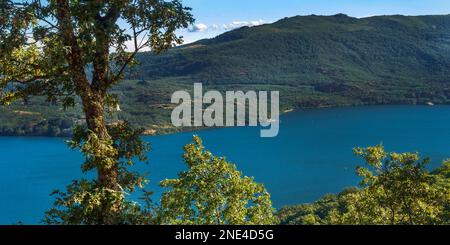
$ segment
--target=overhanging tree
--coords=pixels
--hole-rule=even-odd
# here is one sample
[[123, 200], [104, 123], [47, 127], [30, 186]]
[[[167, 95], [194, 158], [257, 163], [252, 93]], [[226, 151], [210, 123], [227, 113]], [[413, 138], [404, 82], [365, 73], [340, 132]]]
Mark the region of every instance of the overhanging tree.
[[22, 1], [0, 0], [0, 95], [1, 103], [6, 105], [18, 99], [26, 100], [31, 96], [45, 96], [50, 103], [60, 102], [66, 107], [75, 105], [76, 97], [80, 98], [86, 120], [86, 130], [78, 134], [72, 145], [81, 149], [86, 156], [85, 171], [97, 169], [98, 177], [95, 183], [96, 191], [110, 193], [100, 201], [94, 223], [112, 224], [117, 222], [113, 215], [120, 209], [120, 203], [114, 203], [110, 197], [122, 191], [124, 184], [137, 183], [123, 177], [130, 175], [124, 170], [120, 159], [141, 155], [142, 144], [131, 144], [138, 148], [128, 153], [121, 149], [127, 136], [136, 135], [126, 130], [124, 136], [112, 137], [105, 120], [105, 107], [110, 106], [114, 107], [118, 102], [107, 91], [121, 80], [127, 67], [135, 64], [135, 55], [140, 51], [147, 49], [159, 53], [177, 44], [182, 43], [182, 38], [176, 34], [176, 29], [188, 27], [193, 21], [189, 8], [184, 7], [180, 0], [78, 0]]

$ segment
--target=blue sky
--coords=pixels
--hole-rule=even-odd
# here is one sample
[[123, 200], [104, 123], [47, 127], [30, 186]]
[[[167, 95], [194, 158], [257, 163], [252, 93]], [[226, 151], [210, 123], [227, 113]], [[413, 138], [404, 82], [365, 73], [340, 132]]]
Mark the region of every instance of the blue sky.
[[192, 42], [204, 38], [209, 38], [234, 28], [245, 25], [256, 25], [264, 23], [270, 23], [285, 17], [314, 14], [321, 15], [331, 15], [339, 13], [343, 13], [355, 17], [363, 17], [377, 15], [399, 14], [408, 15], [450, 14], [450, 0], [183, 0], [184, 5], [188, 6], [193, 8], [193, 13], [196, 20], [196, 25], [189, 30], [179, 31], [185, 38], [186, 43]]

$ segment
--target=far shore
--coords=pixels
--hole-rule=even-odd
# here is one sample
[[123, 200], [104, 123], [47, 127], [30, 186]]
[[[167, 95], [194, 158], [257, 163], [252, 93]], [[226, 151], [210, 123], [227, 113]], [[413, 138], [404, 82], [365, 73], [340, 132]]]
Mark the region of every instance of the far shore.
[[[422, 104], [350, 104], [328, 105], [321, 105], [309, 107], [297, 108], [293, 108], [283, 109], [280, 114], [283, 115], [290, 113], [300, 112], [305, 110], [324, 109], [336, 108], [349, 107], [358, 107], [381, 106], [425, 106], [429, 107], [438, 106], [450, 106], [450, 104], [436, 104], [432, 102], [427, 102]], [[151, 128], [144, 129], [142, 136], [153, 136], [170, 135], [179, 133], [194, 132], [217, 129], [226, 128], [225, 126], [221, 127], [188, 127], [176, 128], [172, 126], [164, 125], [155, 125]], [[66, 139], [70, 137], [57, 136], [35, 135], [0, 135], [0, 137], [28, 137], [41, 138], [39, 137], [48, 138], [61, 138]], [[162, 127], [165, 130], [162, 132], [157, 130]]]

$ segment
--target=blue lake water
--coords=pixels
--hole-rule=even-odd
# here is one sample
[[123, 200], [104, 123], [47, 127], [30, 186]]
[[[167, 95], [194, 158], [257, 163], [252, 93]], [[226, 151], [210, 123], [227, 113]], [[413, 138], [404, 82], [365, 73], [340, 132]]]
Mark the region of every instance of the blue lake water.
[[[432, 162], [431, 167], [436, 167], [445, 159], [450, 157], [450, 106], [371, 106], [369, 107], [356, 107], [304, 110], [286, 114], [281, 117], [280, 134], [275, 138], [259, 138], [259, 128], [227, 128], [202, 131], [197, 133], [202, 137], [207, 148], [217, 155], [224, 155], [248, 176], [254, 176], [256, 181], [264, 184], [272, 195], [272, 200], [276, 207], [313, 201], [327, 193], [337, 193], [345, 187], [357, 185], [359, 179], [355, 174], [354, 168], [362, 162], [351, 153], [354, 146], [367, 146], [382, 143], [389, 151], [419, 151], [424, 156], [431, 156]], [[56, 188], [64, 188], [72, 179], [84, 176], [80, 172], [81, 155], [68, 149], [61, 138], [0, 137], [0, 224], [10, 224], [21, 221], [27, 224], [36, 224], [41, 220], [45, 211], [51, 207], [52, 199], [48, 194]], [[181, 158], [182, 146], [190, 142], [193, 133], [182, 133], [144, 138], [153, 146], [148, 155], [150, 160], [148, 165], [138, 165], [138, 169], [143, 172], [147, 172], [151, 182], [147, 189], [154, 190], [156, 201], [162, 190], [156, 185], [162, 179], [176, 177], [177, 172], [185, 169]]]

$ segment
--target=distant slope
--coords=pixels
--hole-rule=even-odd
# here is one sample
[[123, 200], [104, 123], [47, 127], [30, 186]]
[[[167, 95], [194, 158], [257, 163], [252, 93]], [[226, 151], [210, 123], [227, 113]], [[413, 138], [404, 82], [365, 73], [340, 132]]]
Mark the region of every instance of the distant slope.
[[[192, 82], [203, 82], [207, 87], [222, 90], [279, 90], [282, 109], [374, 104], [423, 104], [429, 102], [440, 104], [450, 104], [450, 15], [436, 16], [382, 16], [358, 19], [339, 14], [334, 16], [299, 16], [280, 20], [272, 24], [242, 28], [225, 33], [215, 38], [201, 41], [175, 48], [159, 56], [149, 53], [139, 53], [140, 65], [127, 72], [127, 80], [114, 88], [114, 92], [120, 98], [122, 111], [110, 119], [128, 120], [137, 126], [146, 127], [148, 133], [170, 132], [176, 130], [170, 126], [171, 94], [177, 89], [192, 89]], [[50, 106], [42, 100], [34, 99], [27, 105], [19, 103], [7, 108], [0, 108], [0, 135], [43, 135], [60, 136], [70, 134], [71, 125], [84, 121], [79, 107], [65, 112], [59, 106]]]
[[405, 90], [403, 96], [421, 98], [414, 91], [428, 92], [433, 87], [442, 92], [431, 90], [443, 97], [443, 103], [449, 95], [449, 90], [442, 91], [443, 87], [448, 88], [450, 81], [450, 15], [442, 16], [383, 16], [357, 19], [340, 14], [333, 16], [301, 16], [283, 19], [274, 23], [251, 28], [247, 27], [228, 32], [213, 39], [199, 41], [195, 43], [174, 49], [160, 57], [145, 52], [139, 56], [141, 65], [130, 73], [128, 77], [148, 80], [164, 78], [184, 82], [200, 81], [210, 84], [249, 84], [262, 83], [290, 85], [313, 85], [318, 92], [337, 92], [342, 91], [362, 93], [361, 99], [367, 99], [372, 89], [378, 91]]
[[147, 53], [142, 53], [139, 57], [142, 65], [129, 76], [150, 79], [165, 77], [186, 77], [193, 80], [202, 80], [212, 84], [235, 83], [254, 83], [307, 84], [321, 82], [355, 82], [359, 83], [382, 82], [448, 82], [450, 66], [450, 16], [419, 16], [415, 17], [397, 16], [385, 16], [357, 19], [340, 14], [333, 16], [303, 16], [283, 19], [274, 23], [250, 28], [246, 27], [228, 32], [213, 39], [201, 41], [174, 49], [160, 57]]

